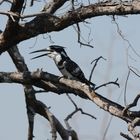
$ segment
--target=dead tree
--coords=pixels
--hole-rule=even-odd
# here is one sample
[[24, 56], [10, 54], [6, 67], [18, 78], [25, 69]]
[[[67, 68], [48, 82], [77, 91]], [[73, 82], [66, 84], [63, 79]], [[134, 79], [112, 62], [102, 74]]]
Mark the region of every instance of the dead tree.
[[[95, 119], [95, 117], [85, 112], [75, 104], [75, 103], [69, 96], [69, 94], [73, 94], [82, 97], [88, 101], [90, 100], [94, 104], [95, 104], [113, 116], [117, 117], [122, 120], [129, 124], [128, 129], [132, 135], [132, 138], [127, 134], [120, 133], [124, 138], [129, 139], [140, 139], [140, 135], [135, 129], [135, 127], [140, 125], [140, 111], [130, 111], [129, 109], [137, 104], [139, 97], [138, 95], [133, 103], [125, 107], [102, 96], [90, 87], [89, 86], [78, 81], [61, 78], [48, 72], [40, 70], [34, 71], [29, 71], [28, 67], [24, 60], [24, 56], [21, 56], [18, 47], [18, 43], [45, 33], [50, 33], [54, 31], [58, 32], [73, 25], [76, 25], [78, 36], [78, 42], [82, 45], [93, 47], [91, 44], [81, 42], [81, 31], [79, 23], [83, 22], [87, 19], [93, 18], [98, 16], [111, 15], [113, 18], [118, 15], [123, 16], [131, 14], [140, 14], [140, 1], [136, 0], [132, 1], [116, 1], [118, 2], [111, 1], [107, 1], [89, 2], [85, 5], [77, 0], [78, 1], [68, 0], [50, 0], [49, 2], [45, 3], [43, 9], [37, 13], [29, 14], [24, 14], [25, 8], [26, 10], [28, 4], [33, 7], [36, 1], [32, 0], [31, 1], [23, 0], [0, 0], [0, 7], [5, 3], [9, 3], [10, 7], [11, 7], [9, 11], [0, 11], [0, 15], [6, 15], [8, 18], [6, 26], [4, 30], [0, 34], [0, 54], [8, 52], [11, 58], [17, 69], [17, 72], [0, 72], [0, 83], [12, 83], [19, 84], [23, 85], [24, 89], [27, 112], [28, 120], [29, 124], [28, 135], [28, 140], [33, 140], [34, 120], [35, 114], [39, 114], [48, 120], [51, 126], [52, 138], [54, 140], [57, 138], [57, 132], [63, 140], [68, 140], [70, 136], [74, 140], [78, 140], [78, 133], [70, 127], [68, 123], [66, 129], [57, 118], [57, 117], [53, 115], [47, 106], [41, 101], [37, 100], [36, 95], [37, 92], [52, 92], [59, 95], [66, 93], [75, 107], [75, 111], [72, 112], [65, 120], [66, 122], [78, 111], [91, 117]], [[60, 15], [55, 14], [65, 4], [69, 4], [70, 8], [66, 9], [64, 13]], [[114, 84], [118, 85], [117, 80], [115, 82], [111, 82], [101, 85], [97, 89], [108, 84]], [[42, 91], [36, 91], [32, 86], [38, 87], [42, 89]], [[97, 62], [100, 58], [95, 61]]]

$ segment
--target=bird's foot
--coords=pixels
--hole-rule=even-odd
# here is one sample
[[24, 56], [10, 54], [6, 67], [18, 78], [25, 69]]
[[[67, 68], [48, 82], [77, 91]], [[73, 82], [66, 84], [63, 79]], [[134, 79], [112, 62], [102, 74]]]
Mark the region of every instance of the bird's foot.
[[96, 89], [96, 85], [94, 84], [93, 83], [91, 87], [94, 91]]
[[63, 76], [59, 76], [58, 79], [60, 80], [62, 78], [66, 78]]

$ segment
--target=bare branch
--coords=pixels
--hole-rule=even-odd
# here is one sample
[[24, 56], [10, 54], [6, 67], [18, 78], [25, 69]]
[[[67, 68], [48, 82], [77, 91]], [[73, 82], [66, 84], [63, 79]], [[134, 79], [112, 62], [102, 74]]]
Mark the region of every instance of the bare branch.
[[[137, 96], [132, 103], [125, 108], [116, 102], [110, 100], [95, 92], [99, 88], [105, 86], [109, 84], [113, 84], [119, 86], [118, 80], [109, 82], [99, 86], [97, 88], [93, 89], [88, 85], [79, 81], [63, 78], [59, 78], [58, 76], [45, 72], [41, 70], [30, 72], [25, 62], [18, 49], [15, 45], [24, 40], [29, 39], [43, 33], [49, 33], [53, 31], [59, 31], [64, 29], [72, 25], [76, 24], [77, 27], [78, 41], [81, 45], [91, 46], [89, 41], [86, 42], [81, 35], [81, 30], [79, 24], [81, 22], [85, 22], [86, 19], [96, 17], [96, 16], [113, 15], [115, 23], [115, 15], [140, 14], [140, 1], [135, 0], [130, 3], [129, 1], [121, 2], [117, 3], [112, 1], [99, 2], [93, 4], [88, 0], [89, 4], [85, 6], [80, 4], [77, 0], [78, 5], [74, 5], [76, 1], [71, 0], [72, 6], [72, 10], [68, 10], [60, 16], [55, 13], [58, 9], [64, 5], [68, 0], [53, 0], [47, 1], [42, 11], [37, 13], [32, 14], [24, 15], [24, 11], [27, 6], [27, 0], [15, 0], [11, 1], [7, 0], [0, 0], [0, 6], [4, 2], [10, 2], [10, 11], [0, 11], [0, 15], [1, 14], [8, 16], [8, 20], [5, 29], [2, 33], [0, 30], [0, 54], [7, 51], [16, 67], [18, 72], [0, 72], [0, 83], [16, 83], [20, 84], [24, 87], [25, 99], [29, 129], [28, 130], [28, 140], [33, 140], [34, 118], [36, 113], [46, 118], [50, 122], [52, 136], [52, 140], [57, 140], [57, 131], [63, 140], [69, 140], [69, 136], [73, 140], [78, 140], [78, 135], [69, 125], [68, 121], [73, 115], [79, 111], [83, 114], [91, 117], [92, 118], [97, 119], [92, 115], [85, 112], [80, 108], [77, 105], [68, 94], [68, 97], [76, 109], [66, 117], [65, 121], [67, 121], [66, 125], [68, 129], [65, 129], [55, 116], [51, 113], [48, 107], [40, 101], [36, 100], [36, 93], [41, 93], [50, 91], [59, 95], [61, 94], [68, 93], [87, 99], [91, 101], [104, 110], [128, 123], [129, 123], [128, 129], [133, 137], [140, 140], [140, 133], [136, 130], [136, 126], [140, 126], [140, 111], [131, 111], [130, 107], [136, 106], [139, 99], [140, 95]], [[123, 35], [117, 23], [117, 28], [118, 32], [122, 38], [126, 41], [131, 49], [140, 57], [131, 44]], [[90, 76], [90, 81], [94, 70], [98, 62], [101, 57], [95, 60], [95, 64], [92, 69]], [[140, 77], [137, 70], [131, 67], [129, 71], [133, 72], [136, 76]], [[29, 21], [19, 22], [23, 19], [35, 17]], [[41, 88], [41, 90], [35, 91], [33, 87], [34, 86]], [[129, 73], [126, 81], [125, 94], [126, 94], [127, 83], [129, 77]], [[124, 134], [123, 137], [132, 139], [129, 136]], [[31, 7], [34, 3], [34, 0], [30, 0]], [[109, 124], [106, 130], [107, 133], [107, 130], [110, 124]]]
[[33, 6], [35, 0], [31, 0], [30, 5], [31, 6]]
[[75, 107], [75, 109], [72, 113], [67, 116], [65, 120], [67, 121], [71, 118], [72, 118], [73, 115], [79, 111], [82, 112], [80, 113], [90, 117], [94, 119], [95, 119], [97, 118], [92, 115], [83, 111], [81, 107], [80, 109], [73, 100], [69, 95], [70, 94], [66, 94], [69, 99]]
[[56, 127], [54, 114], [53, 116], [52, 113], [48, 112], [48, 108], [47, 111], [46, 110], [48, 117], [51, 128], [52, 138], [52, 140], [56, 140], [57, 138], [57, 133], [56, 135], [57, 132]]
[[112, 115], [109, 120], [109, 122], [108, 122], [103, 135], [102, 140], [105, 140], [106, 138], [107, 133], [111, 124], [113, 117]]
[[[77, 23], [76, 22], [76, 27], [74, 26], [73, 26], [76, 32], [77, 32], [78, 38], [78, 42], [80, 45], [80, 46], [84, 45], [82, 46], [87, 46], [93, 48], [95, 48], [87, 42], [88, 43], [84, 43], [81, 41], [81, 37], [84, 41], [86, 40], [82, 37], [80, 29], [80, 25]], [[77, 27], [77, 29], [75, 28]]]
[[131, 72], [133, 72], [136, 76], [140, 77], [139, 73], [138, 75], [131, 67], [129, 68]]
[[24, 90], [25, 94], [26, 107], [27, 111], [28, 123], [29, 123], [28, 132], [28, 140], [33, 140], [34, 136], [33, 134], [34, 126], [34, 117], [36, 113], [32, 105], [32, 102], [31, 101], [35, 99], [34, 93], [33, 95], [34, 89], [30, 86], [23, 85], [25, 86]]
[[[92, 89], [87, 85], [78, 81], [66, 79], [64, 78], [60, 78], [57, 76], [50, 74], [46, 72], [41, 72], [35, 71], [37, 72], [33, 72], [29, 73], [30, 72], [21, 73], [17, 72], [13, 73], [8, 73], [0, 72], [0, 82], [3, 83], [3, 82], [10, 83], [12, 82], [17, 83], [29, 85], [31, 84], [43, 89], [47, 91], [51, 91], [51, 92], [59, 94], [68, 93], [72, 93], [86, 99], [90, 99], [92, 101], [101, 108], [115, 116], [127, 122], [131, 122], [136, 116], [130, 116], [126, 114], [127, 115], [122, 115], [122, 110], [123, 112], [124, 107], [112, 101], [111, 101], [104, 97], [98, 94]], [[133, 112], [128, 111], [128, 114], [133, 114]]]
[[90, 114], [85, 112], [80, 108], [78, 108], [78, 107], [71, 97], [70, 96], [69, 94], [66, 94], [70, 101], [71, 101], [75, 108], [75, 110], [68, 115], [67, 116], [64, 120], [67, 128], [70, 133], [70, 136], [75, 138], [74, 139], [74, 140], [78, 140], [77, 133], [73, 130], [72, 129], [68, 121], [70, 120], [68, 119], [71, 119], [75, 113], [76, 114], [78, 111], [82, 112], [80, 113], [88, 116], [94, 119], [97, 119], [92, 115]]
[[116, 81], [113, 82], [113, 81], [106, 83], [103, 84], [97, 87], [95, 87], [95, 91], [96, 90], [104, 86], [106, 86], [110, 84], [116, 85], [116, 86], [120, 87], [119, 84], [118, 82], [117, 84], [118, 79], [117, 77]]
[[[80, 26], [79, 23], [76, 23], [76, 27], [75, 26], [73, 26], [75, 30], [77, 32], [77, 35], [78, 35], [78, 42], [80, 44], [81, 47], [83, 45], [83, 46], [87, 46], [93, 48], [93, 46], [88, 43], [84, 43], [81, 41], [81, 38], [85, 41], [85, 40], [81, 34]], [[74, 6], [74, 0], [71, 0], [71, 6], [72, 6], [72, 10], [75, 10], [75, 6]], [[84, 22], [84, 21], [83, 21]], [[76, 28], [77, 27], [77, 28]]]
[[126, 98], [127, 85], [130, 74], [130, 69], [129, 69], [126, 80], [125, 84], [124, 95], [124, 101], [125, 107], [127, 105]]
[[95, 69], [95, 67], [96, 67], [99, 60], [102, 59], [107, 60], [101, 56], [97, 58], [91, 62], [91, 65], [94, 61], [96, 63], [94, 64], [89, 77], [89, 81], [91, 81], [93, 73]]
[[70, 96], [69, 94], [66, 94], [69, 100], [71, 101], [75, 108], [78, 108], [76, 104]]
[[[42, 17], [37, 17], [31, 21], [22, 25], [17, 28], [18, 30], [14, 36], [10, 37], [6, 40], [2, 33], [0, 36], [0, 53], [1, 53], [7, 50], [9, 47], [14, 45], [20, 42], [21, 41], [34, 37], [40, 34], [46, 33], [54, 31], [59, 31], [72, 25], [76, 23], [83, 22], [83, 20], [94, 17], [98, 16], [109, 15], [119, 15], [138, 14], [140, 13], [140, 2], [138, 1], [132, 1], [130, 5], [129, 2], [123, 2], [123, 4], [115, 3], [113, 3], [109, 1], [100, 3], [96, 4], [92, 4], [87, 6], [82, 6], [74, 10], [75, 11], [70, 11], [66, 13], [60, 17], [53, 17], [51, 16], [46, 18]], [[66, 1], [62, 0], [60, 1], [63, 2], [58, 4], [58, 3], [54, 6], [50, 6], [50, 9], [46, 8], [44, 8], [44, 11], [46, 11], [46, 13], [50, 14], [54, 13], [57, 9], [58, 8], [63, 5]], [[60, 0], [56, 1], [58, 2]]]
[[120, 135], [126, 139], [129, 140], [135, 140], [133, 139], [128, 135], [121, 132]]
[[128, 45], [128, 47], [130, 47], [135, 54], [139, 57], [140, 57], [140, 53], [139, 55], [137, 52], [132, 45], [128, 39], [126, 38], [125, 37], [122, 32], [120, 28], [119, 29], [119, 25], [116, 21], [115, 16], [113, 16], [113, 21], [114, 23], [117, 27], [117, 31], [120, 36]]
[[[137, 106], [137, 103], [140, 97], [140, 94], [138, 94], [135, 98], [133, 102], [130, 104], [126, 105], [126, 106], [123, 111], [123, 114], [127, 113], [127, 110], [133, 107]], [[125, 96], [126, 94], [126, 92], [127, 82], [131, 71], [132, 72], [137, 76], [140, 77], [133, 69], [129, 67], [129, 71], [127, 77], [125, 86], [125, 90], [124, 94]], [[125, 99], [126, 98], [124, 95], [124, 98]], [[126, 101], [127, 100], [125, 100], [125, 101]]]
[[[14, 5], [13, 3], [10, 11], [10, 12], [15, 13], [15, 11], [18, 16], [14, 15], [16, 16], [14, 19], [16, 22], [13, 22], [14, 21], [9, 18], [9, 20], [7, 24], [8, 25], [4, 32], [2, 33], [4, 34], [0, 34], [0, 48], [4, 51], [5, 49], [5, 51], [10, 48], [10, 47], [15, 45], [18, 44], [19, 41], [22, 41], [20, 40], [16, 42], [19, 31], [21, 36], [21, 32], [20, 29], [24, 27], [22, 25], [20, 28], [19, 24], [15, 23], [19, 21], [20, 17], [19, 15], [20, 15], [22, 8], [22, 6], [24, 2], [24, 0], [20, 1], [20, 2], [16, 0], [15, 2], [14, 0]], [[57, 0], [55, 1], [51, 1], [45, 5], [44, 10], [43, 8], [43, 12], [50, 14], [52, 14], [67, 1], [65, 0]], [[27, 17], [30, 16], [32, 15], [27, 15]], [[36, 19], [37, 18], [33, 19], [36, 20]], [[27, 33], [26, 36], [28, 36]], [[2, 53], [1, 51], [0, 54]], [[14, 28], [14, 32], [13, 30]], [[40, 19], [40, 16], [39, 17]], [[15, 26], [17, 27], [14, 27]], [[8, 42], [5, 42], [6, 41]]]
[[0, 0], [0, 5], [4, 3], [2, 2], [6, 2], [12, 4], [13, 2], [13, 0]]
[[138, 101], [140, 97], [140, 94], [138, 94], [135, 98], [133, 102], [125, 107], [123, 111], [123, 114], [126, 114], [128, 110], [129, 109], [136, 106]]
[[51, 1], [45, 5], [42, 11], [44, 11], [51, 14], [55, 13], [57, 9], [58, 9], [65, 4], [68, 0], [54, 0], [52, 1]]
[[131, 122], [133, 123], [129, 123], [128, 127], [128, 131], [131, 133], [135, 140], [136, 139], [140, 139], [140, 132], [139, 134], [135, 128], [136, 126], [140, 125], [140, 118], [136, 118]]
[[[52, 16], [47, 18], [41, 17], [40, 16], [27, 23], [26, 23], [23, 25], [18, 27], [18, 33], [17, 31], [16, 35], [12, 35], [13, 36], [12, 38], [8, 38], [8, 40], [4, 39], [5, 38], [2, 33], [2, 35], [0, 35], [0, 53], [4, 52], [5, 51], [12, 45], [14, 45], [21, 41], [25, 40], [38, 35], [41, 34], [54, 31], [59, 31], [72, 25], [76, 23], [82, 22], [83, 20], [97, 16], [110, 15], [120, 15], [133, 14], [140, 13], [140, 2], [138, 1], [132, 1], [132, 2], [129, 6], [128, 2], [121, 4], [115, 4], [117, 3], [112, 4], [112, 2], [106, 2], [99, 4], [92, 4], [87, 6], [83, 6], [72, 11], [68, 12], [62, 16], [58, 18], [59, 17], [52, 17]], [[44, 11], [48, 10], [45, 12], [50, 14], [54, 12], [59, 7], [57, 6], [56, 5], [57, 8], [50, 10], [45, 9]], [[65, 3], [67, 1], [62, 1], [61, 5]], [[50, 28], [45, 28], [48, 27]]]
[[[63, 140], [68, 140], [69, 133], [68, 132], [59, 121], [49, 110], [46, 105], [41, 102], [36, 100], [34, 103], [34, 105], [35, 103], [34, 108], [36, 112], [37, 113], [41, 115], [47, 119], [49, 119], [47, 120], [53, 119], [52, 124], [51, 125], [55, 126], [55, 127], [57, 131], [60, 135]], [[51, 117], [51, 118], [48, 117], [52, 116]]]
[[[36, 112], [35, 111], [33, 107], [32, 106], [31, 100], [34, 100], [35, 99], [34, 90], [32, 86], [23, 85], [24, 87], [25, 98], [27, 111], [28, 123], [29, 123], [28, 134], [28, 140], [33, 140], [33, 136], [34, 137], [33, 135], [34, 123], [34, 117]], [[23, 57], [21, 55], [17, 47], [18, 46], [12, 46], [14, 47], [10, 48], [8, 52], [10, 56], [18, 71], [22, 72], [27, 71], [28, 71], [28, 68], [25, 62]]]
[[51, 14], [45, 12], [41, 12], [32, 14], [24, 15], [20, 15], [16, 13], [8, 11], [4, 12], [6, 11], [0, 11], [0, 14], [10, 16], [14, 22], [17, 21], [13, 18], [16, 17], [22, 19], [34, 17], [39, 16], [49, 16], [56, 17], [56, 18], [58, 17], [54, 16]]
[[81, 114], [91, 117], [92, 119], [96, 119], [97, 118], [92, 115], [83, 111], [80, 107], [79, 110], [81, 113]]

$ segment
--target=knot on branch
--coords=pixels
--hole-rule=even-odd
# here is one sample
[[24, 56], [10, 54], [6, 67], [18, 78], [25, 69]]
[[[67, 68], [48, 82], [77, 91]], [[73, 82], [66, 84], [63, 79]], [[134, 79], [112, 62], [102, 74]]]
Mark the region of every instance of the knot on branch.
[[43, 73], [42, 69], [37, 69], [36, 71], [31, 73], [31, 74], [33, 78], [38, 78], [36, 79], [43, 77]]
[[25, 80], [31, 79], [31, 73], [32, 72], [27, 71], [23, 72], [23, 79], [27, 79]]

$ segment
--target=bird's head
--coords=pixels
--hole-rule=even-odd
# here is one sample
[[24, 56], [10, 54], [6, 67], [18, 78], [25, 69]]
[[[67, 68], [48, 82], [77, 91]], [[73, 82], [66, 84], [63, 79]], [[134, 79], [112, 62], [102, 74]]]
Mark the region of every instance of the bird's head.
[[32, 53], [45, 52], [44, 54], [31, 58], [34, 59], [44, 56], [46, 56], [46, 55], [51, 58], [55, 60], [56, 61], [60, 61], [60, 59], [65, 58], [67, 58], [68, 57], [66, 52], [65, 51], [65, 47], [60, 46], [56, 45], [52, 45], [48, 47], [48, 48], [35, 51], [31, 52]]

